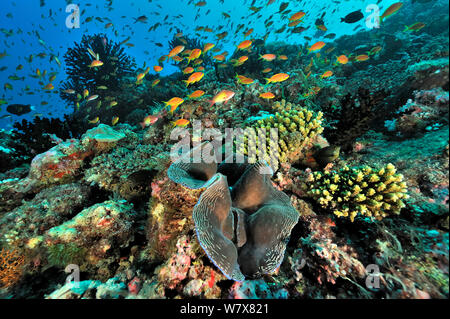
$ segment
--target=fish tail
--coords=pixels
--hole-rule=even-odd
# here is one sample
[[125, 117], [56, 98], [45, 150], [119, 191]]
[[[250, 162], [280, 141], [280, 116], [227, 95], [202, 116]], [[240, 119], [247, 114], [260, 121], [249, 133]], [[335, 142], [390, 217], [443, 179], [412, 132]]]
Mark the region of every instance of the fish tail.
[[206, 101], [210, 103], [209, 108], [211, 108], [214, 104], [215, 102], [212, 100], [210, 100]]
[[265, 78], [266, 82], [266, 85], [272, 82], [271, 81], [269, 78]]
[[144, 122], [141, 122], [139, 123], [141, 126], [143, 130], [146, 126]]
[[405, 29], [402, 31], [405, 32], [409, 30], [409, 26], [405, 25]]
[[341, 18], [341, 22], [344, 22], [346, 20], [343, 18]]

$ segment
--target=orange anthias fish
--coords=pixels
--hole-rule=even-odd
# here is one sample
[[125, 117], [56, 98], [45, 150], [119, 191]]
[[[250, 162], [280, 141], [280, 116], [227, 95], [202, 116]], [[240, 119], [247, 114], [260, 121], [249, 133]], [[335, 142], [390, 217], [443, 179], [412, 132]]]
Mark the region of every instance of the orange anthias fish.
[[233, 65], [234, 66], [239, 66], [243, 64], [244, 62], [248, 60], [248, 56], [241, 56], [238, 60], [237, 59]]
[[238, 83], [246, 85], [253, 83], [254, 81], [253, 79], [246, 77], [242, 75], [236, 75], [237, 80], [238, 78]]
[[171, 123], [175, 126], [173, 127], [186, 127], [190, 122], [189, 120], [185, 119], [179, 119]]
[[260, 55], [260, 58], [258, 59], [262, 59], [266, 61], [272, 61], [276, 59], [276, 55], [274, 54], [263, 54], [265, 55]]
[[313, 52], [321, 50], [325, 45], [325, 42], [321, 41], [320, 41], [318, 42], [317, 42], [311, 46], [308, 50], [310, 51], [308, 52]]
[[48, 84], [42, 88], [45, 90], [53, 90], [54, 88], [53, 84], [51, 83]]
[[244, 37], [246, 37], [250, 35], [254, 30], [252, 27], [251, 29], [249, 29], [246, 33], [245, 31]]
[[183, 61], [183, 58], [177, 55], [175, 56], [172, 57], [172, 58], [174, 61], [179, 62]]
[[183, 74], [189, 74], [193, 72], [194, 72], [194, 68], [190, 67], [187, 67], [183, 70]]
[[140, 122], [140, 124], [142, 128], [143, 129], [148, 126], [152, 125], [158, 121], [160, 117], [157, 115], [149, 115], [144, 118], [143, 122]]
[[136, 80], [136, 84], [138, 84], [142, 83], [143, 80], [146, 75], [145, 73], [141, 73], [137, 75]]
[[409, 31], [417, 32], [419, 31], [426, 26], [426, 24], [421, 22], [417, 22], [409, 26], [405, 26], [405, 28], [404, 32]]
[[386, 9], [384, 13], [380, 16], [380, 22], [381, 22], [386, 18], [391, 16], [397, 12], [403, 5], [403, 3], [401, 2], [396, 2]]
[[166, 102], [164, 102], [166, 105], [171, 107], [169, 113], [171, 113], [172, 114], [178, 107], [180, 105], [184, 102], [184, 100], [178, 97], [173, 97], [173, 98]]
[[189, 76], [188, 80], [184, 80], [185, 84], [186, 82], [186, 87], [188, 87], [190, 83], [191, 84], [198, 82], [203, 78], [204, 74], [205, 73], [199, 72], [195, 72]]
[[271, 83], [283, 82], [289, 78], [289, 75], [285, 73], [279, 73], [274, 75], [270, 78], [266, 78], [266, 84]]
[[282, 61], [288, 60], [288, 57], [285, 55], [281, 55], [277, 58], [280, 60], [284, 60]]
[[304, 12], [298, 12], [294, 14], [289, 18], [289, 21], [296, 21], [301, 19], [307, 14]]
[[98, 60], [93, 60], [89, 66], [90, 68], [102, 66], [103, 64], [103, 62]]
[[95, 124], [99, 122], [99, 117], [98, 116], [92, 120], [89, 120], [90, 125], [91, 124]]
[[368, 57], [370, 56], [364, 54], [356, 56], [355, 60], [359, 62], [366, 61], [370, 58]]
[[301, 20], [294, 20], [296, 21], [291, 21], [288, 25], [288, 27], [295, 27], [303, 21]]
[[214, 59], [218, 61], [222, 61], [221, 62], [225, 60], [225, 56], [222, 54], [218, 55], [213, 56], [213, 60]]
[[321, 78], [327, 78], [332, 76], [333, 74], [333, 72], [331, 71], [327, 71], [321, 75]]
[[119, 118], [120, 117], [116, 116], [114, 117], [113, 117], [111, 122], [112, 126], [113, 126], [118, 123], [119, 119]]
[[252, 45], [252, 41], [250, 40], [245, 40], [243, 41], [237, 46], [238, 50], [243, 50], [247, 49]]
[[188, 57], [187, 56], [188, 64], [189, 64], [191, 60], [195, 60], [195, 59], [199, 58], [202, 52], [202, 50], [200, 49], [193, 49]]
[[262, 93], [258, 96], [264, 99], [272, 99], [276, 96], [273, 93], [269, 92], [266, 92]]
[[218, 39], [219, 40], [220, 40], [224, 38], [228, 35], [228, 32], [224, 31], [226, 32], [223, 32], [219, 34], [216, 35]]
[[177, 46], [170, 51], [168, 55], [168, 58], [172, 58], [173, 60], [173, 56], [174, 57], [180, 53], [185, 49], [185, 47], [181, 45], [180, 45], [178, 46]]
[[204, 54], [210, 50], [215, 47], [215, 44], [211, 43], [206, 43], [204, 46], [203, 50], [203, 54]]
[[342, 64], [347, 64], [348, 62], [348, 57], [344, 55], [340, 55], [342, 56], [337, 57], [337, 61]]
[[272, 69], [270, 68], [264, 68], [266, 69], [262, 70], [262, 73], [268, 73], [272, 71]]
[[188, 98], [189, 98], [193, 99], [198, 98], [204, 95], [205, 92], [201, 90], [197, 90], [193, 92], [189, 95], [188, 94]]
[[160, 81], [160, 79], [155, 79], [152, 83], [151, 87], [152, 86], [153, 87], [157, 85]]
[[230, 99], [234, 97], [235, 93], [235, 92], [228, 90], [223, 90], [216, 94], [210, 102], [209, 108], [211, 108], [214, 104], [218, 103], [222, 103], [226, 104]]
[[381, 51], [384, 48], [381, 46], [376, 46], [372, 48], [368, 53], [368, 55], [373, 55]]
[[85, 100], [89, 102], [90, 101], [92, 101], [98, 98], [100, 96], [96, 95], [92, 95], [90, 96]]
[[154, 71], [158, 73], [162, 71], [163, 69], [163, 67], [158, 65], [154, 65], [156, 66], [153, 66]]

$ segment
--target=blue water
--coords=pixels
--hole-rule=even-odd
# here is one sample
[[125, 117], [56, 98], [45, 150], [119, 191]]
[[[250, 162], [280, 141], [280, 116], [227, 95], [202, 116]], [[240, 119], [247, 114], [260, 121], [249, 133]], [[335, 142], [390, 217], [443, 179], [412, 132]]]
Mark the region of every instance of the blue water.
[[[283, 1], [279, 0], [268, 5], [268, 0], [245, 1], [227, 0], [223, 1], [207, 0], [205, 6], [196, 7], [197, 0], [182, 1], [170, 0], [155, 0], [115, 1], [109, 6], [109, 1], [78, 1], [81, 14], [80, 20], [81, 24], [79, 29], [70, 29], [66, 27], [66, 6], [68, 1], [46, 0], [44, 5], [40, 7], [40, 1], [17, 1], [3, 0], [1, 6], [1, 14], [0, 29], [11, 31], [12, 35], [8, 36], [4, 32], [0, 33], [1, 53], [7, 52], [7, 56], [0, 59], [0, 67], [7, 66], [6, 70], [0, 72], [0, 98], [6, 100], [7, 104], [0, 106], [0, 128], [11, 128], [14, 122], [32, 118], [34, 114], [39, 113], [46, 117], [59, 117], [73, 109], [59, 98], [58, 88], [65, 79], [65, 68], [63, 56], [67, 49], [80, 40], [83, 34], [105, 33], [114, 41], [119, 42], [129, 37], [134, 47], [126, 48], [126, 53], [134, 57], [139, 67], [145, 62], [151, 66], [157, 64], [157, 59], [168, 52], [168, 41], [172, 39], [178, 28], [187, 36], [196, 37], [198, 34], [203, 42], [212, 42], [222, 49], [232, 53], [236, 45], [243, 40], [243, 32], [249, 28], [254, 28], [252, 38], [263, 37], [267, 32], [271, 31], [266, 43], [277, 41], [301, 45], [306, 42], [304, 36], [314, 37], [318, 41], [322, 39], [313, 23], [325, 13], [324, 21], [329, 33], [336, 33], [336, 37], [346, 34], [351, 34], [365, 28], [365, 18], [354, 24], [341, 23], [340, 18], [360, 8], [367, 17], [366, 7], [376, 1], [338, 1], [334, 0], [314, 1], [288, 1], [290, 13], [286, 16], [277, 13]], [[299, 10], [307, 13], [303, 26], [311, 26], [308, 30], [300, 34], [277, 33], [273, 31], [280, 29], [291, 15]], [[53, 83], [56, 88], [50, 93], [44, 92], [37, 79], [30, 76], [35, 73], [37, 68], [51, 72], [58, 72], [56, 79]], [[7, 118], [6, 105], [15, 103], [35, 105], [35, 110], [23, 116], [13, 115]], [[161, 76], [170, 74], [179, 70], [166, 62]], [[377, 1], [381, 12], [396, 1], [392, 0]], [[209, 26], [214, 32], [194, 32], [197, 26]], [[147, 23], [134, 23], [134, 19], [145, 14], [148, 18]], [[51, 53], [57, 56], [62, 63], [60, 67], [53, 61], [49, 62]], [[267, 30], [264, 25], [264, 21], [272, 15], [274, 22]], [[217, 41], [216, 34], [228, 31], [228, 37]], [[149, 33], [148, 29], [158, 21], [162, 25]], [[26, 79], [15, 81], [7, 78], [13, 74]], [[257, 14], [251, 11], [250, 6], [263, 7]], [[245, 24], [244, 28], [235, 36], [236, 27], [240, 24]], [[5, 90], [4, 83], [13, 84], [13, 90]], [[35, 57], [41, 52], [48, 54], [45, 58]], [[31, 54], [35, 55], [30, 64], [26, 60]], [[23, 64], [23, 70], [15, 71], [18, 64]], [[113, 27], [105, 29], [107, 22], [113, 22]], [[27, 95], [24, 90], [28, 85], [31, 93]], [[85, 22], [87, 17], [93, 17], [93, 21]], [[227, 19], [222, 12], [228, 13], [231, 17]], [[47, 101], [48, 105], [41, 105], [41, 101]], [[100, 17], [104, 22], [97, 21], [95, 17]], [[158, 41], [163, 47], [155, 45]], [[45, 44], [39, 43], [40, 38]], [[224, 27], [218, 30], [219, 25]]]

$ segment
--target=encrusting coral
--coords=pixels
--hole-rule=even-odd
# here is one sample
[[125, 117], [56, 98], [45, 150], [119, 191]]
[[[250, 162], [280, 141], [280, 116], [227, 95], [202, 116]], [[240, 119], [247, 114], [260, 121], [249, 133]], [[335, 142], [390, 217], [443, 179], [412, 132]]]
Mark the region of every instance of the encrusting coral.
[[349, 217], [352, 222], [358, 214], [369, 217], [375, 217], [378, 221], [389, 215], [398, 214], [405, 205], [401, 199], [408, 199], [407, 190], [407, 186], [403, 179], [403, 174], [396, 174], [396, 169], [392, 164], [388, 164], [380, 169], [374, 169], [367, 166], [359, 168], [350, 168], [346, 166], [341, 169], [337, 172], [333, 171], [322, 171], [309, 172], [302, 186], [307, 195], [312, 197], [324, 208], [332, 208], [335, 215], [339, 217]]
[[[243, 281], [246, 277], [254, 277], [273, 272], [282, 262], [286, 245], [292, 229], [298, 221], [299, 214], [291, 204], [288, 196], [273, 187], [270, 178], [272, 171], [266, 162], [258, 162], [254, 164], [242, 163], [232, 163], [227, 159], [217, 167], [217, 173], [211, 176], [215, 169], [216, 164], [199, 163], [191, 165], [189, 160], [197, 148], [190, 152], [185, 154], [172, 164], [168, 175], [176, 182], [192, 188], [201, 188], [206, 187], [193, 211], [193, 218], [199, 242], [212, 262], [221, 270], [226, 277], [238, 281]], [[203, 152], [207, 143], [198, 146]], [[230, 192], [228, 181], [232, 187]], [[184, 174], [178, 173], [184, 170]]]

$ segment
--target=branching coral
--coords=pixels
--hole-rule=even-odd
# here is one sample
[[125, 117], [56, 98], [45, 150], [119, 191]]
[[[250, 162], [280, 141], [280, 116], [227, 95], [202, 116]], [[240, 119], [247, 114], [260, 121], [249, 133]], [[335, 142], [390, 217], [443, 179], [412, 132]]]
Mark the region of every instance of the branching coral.
[[22, 275], [22, 268], [24, 264], [24, 256], [20, 255], [16, 250], [10, 251], [4, 248], [0, 252], [0, 288], [13, 286], [15, 284], [19, 281]]
[[[273, 108], [280, 111], [274, 115], [258, 120], [253, 126], [256, 134], [255, 139], [244, 136], [244, 145], [238, 145], [238, 151], [245, 155], [249, 155], [252, 150], [256, 150], [256, 155], [261, 156], [263, 160], [272, 163], [278, 153], [278, 161], [282, 163], [285, 162], [295, 162], [300, 158], [305, 147], [312, 146], [314, 140], [323, 130], [322, 125], [322, 112], [316, 113], [305, 108], [289, 103], [284, 100], [280, 102], [276, 102]], [[260, 143], [258, 131], [261, 131], [266, 140], [267, 149], [266, 154], [262, 154], [258, 144]], [[278, 133], [278, 142], [275, 138], [275, 135], [271, 133], [271, 129], [275, 129]], [[276, 141], [279, 145], [275, 145]]]
[[399, 214], [401, 209], [405, 206], [402, 199], [408, 199], [407, 190], [407, 186], [403, 179], [403, 174], [396, 174], [396, 169], [392, 164], [388, 164], [380, 169], [373, 169], [367, 166], [360, 168], [350, 168], [346, 166], [341, 169], [337, 172], [333, 171], [317, 171], [309, 173], [302, 186], [306, 193], [314, 199], [324, 208], [331, 208], [337, 217], [349, 217], [352, 222], [358, 214], [369, 217], [374, 217], [379, 220], [387, 216], [394, 214]]

